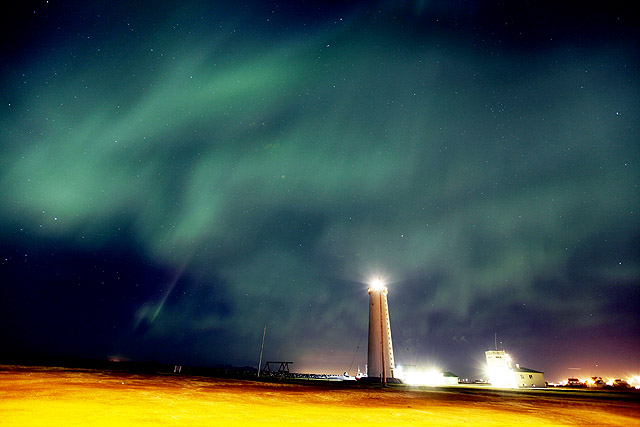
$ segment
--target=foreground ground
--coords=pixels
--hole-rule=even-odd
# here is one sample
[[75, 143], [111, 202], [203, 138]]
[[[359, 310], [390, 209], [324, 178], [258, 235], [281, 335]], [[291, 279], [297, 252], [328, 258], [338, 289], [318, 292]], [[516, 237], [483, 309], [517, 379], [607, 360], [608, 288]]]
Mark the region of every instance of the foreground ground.
[[640, 394], [627, 392], [571, 392], [554, 390], [510, 391], [455, 387], [437, 389], [400, 387], [357, 387], [338, 384], [288, 384], [166, 375], [144, 375], [106, 371], [0, 366], [0, 426], [30, 426], [75, 425], [90, 426], [235, 425], [319, 425], [323, 426], [374, 425], [404, 425], [413, 424], [447, 426], [466, 425], [572, 425], [624, 426], [640, 425]]

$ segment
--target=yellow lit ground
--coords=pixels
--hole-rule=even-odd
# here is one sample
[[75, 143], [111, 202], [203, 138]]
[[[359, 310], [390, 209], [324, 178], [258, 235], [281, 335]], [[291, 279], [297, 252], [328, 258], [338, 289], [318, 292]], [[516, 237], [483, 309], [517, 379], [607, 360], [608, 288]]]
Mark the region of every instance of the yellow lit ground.
[[640, 424], [640, 402], [637, 393], [568, 392], [551, 390], [527, 391], [499, 391], [477, 388], [414, 389], [407, 387], [347, 387], [343, 385], [287, 384], [166, 375], [141, 375], [102, 371], [0, 366], [0, 426], [143, 426], [286, 425], [307, 426], [393, 425], [398, 426], [415, 424], [444, 426], [473, 425], [599, 425], [627, 426]]

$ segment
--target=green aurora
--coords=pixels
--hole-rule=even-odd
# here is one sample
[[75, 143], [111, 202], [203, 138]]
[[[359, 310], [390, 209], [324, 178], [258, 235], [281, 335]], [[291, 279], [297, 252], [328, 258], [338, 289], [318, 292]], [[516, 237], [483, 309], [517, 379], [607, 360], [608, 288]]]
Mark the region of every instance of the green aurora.
[[[11, 264], [24, 261], [49, 270], [40, 282], [64, 269], [28, 254], [35, 247], [71, 248], [85, 254], [101, 254], [91, 261], [99, 268], [103, 253], [135, 253], [143, 263], [170, 273], [117, 285], [120, 291], [139, 285], [145, 288], [136, 301], [129, 300], [117, 314], [128, 327], [100, 343], [99, 350], [129, 357], [206, 363], [255, 364], [263, 326], [268, 324], [267, 349], [272, 359], [293, 359], [301, 369], [325, 366], [346, 371], [366, 320], [366, 282], [376, 274], [388, 281], [398, 357], [407, 361], [450, 358], [448, 369], [463, 371], [493, 340], [495, 332], [532, 367], [558, 373], [576, 358], [562, 346], [582, 341], [591, 333], [621, 328], [619, 338], [593, 333], [600, 348], [616, 340], [623, 363], [637, 367], [639, 306], [624, 308], [623, 302], [638, 302], [640, 222], [640, 153], [638, 142], [638, 61], [632, 45], [575, 45], [569, 41], [541, 49], [486, 48], [449, 33], [433, 35], [364, 18], [360, 10], [303, 30], [275, 31], [238, 13], [204, 24], [199, 13], [179, 11], [137, 22], [121, 19], [110, 29], [71, 20], [63, 30], [50, 30], [53, 40], [4, 65], [0, 167], [3, 274], [18, 287]], [[76, 300], [78, 322], [89, 321], [94, 300]], [[555, 359], [531, 351], [542, 346], [558, 351]], [[67, 286], [96, 287], [91, 281], [76, 283]], [[599, 363], [617, 369], [619, 360]], [[606, 353], [597, 349], [592, 358], [604, 358]], [[172, 348], [156, 355], [163, 342]], [[577, 363], [594, 363], [581, 355]], [[356, 359], [363, 366], [366, 351]]]

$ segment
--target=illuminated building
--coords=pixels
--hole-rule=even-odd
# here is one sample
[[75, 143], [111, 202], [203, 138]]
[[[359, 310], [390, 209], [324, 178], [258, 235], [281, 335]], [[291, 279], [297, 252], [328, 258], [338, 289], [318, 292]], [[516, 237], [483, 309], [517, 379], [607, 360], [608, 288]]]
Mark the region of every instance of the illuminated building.
[[543, 372], [537, 371], [522, 367], [517, 364], [513, 368], [510, 356], [503, 350], [487, 351], [485, 353], [487, 364], [487, 371], [491, 385], [495, 387], [510, 388], [546, 387]]
[[515, 388], [517, 383], [516, 383], [509, 355], [503, 350], [497, 350], [495, 351], [486, 351], [485, 353], [487, 364], [487, 371], [491, 385], [495, 387], [510, 388]]
[[369, 296], [369, 324], [368, 347], [368, 378], [371, 381], [377, 378], [383, 383], [390, 382], [399, 382], [395, 377], [395, 369], [391, 335], [387, 297], [388, 290], [378, 278], [368, 290]]
[[516, 382], [518, 387], [523, 388], [533, 387], [534, 388], [542, 388], [546, 387], [546, 385], [543, 372], [537, 371], [520, 366], [516, 364], [516, 368], [513, 369]]

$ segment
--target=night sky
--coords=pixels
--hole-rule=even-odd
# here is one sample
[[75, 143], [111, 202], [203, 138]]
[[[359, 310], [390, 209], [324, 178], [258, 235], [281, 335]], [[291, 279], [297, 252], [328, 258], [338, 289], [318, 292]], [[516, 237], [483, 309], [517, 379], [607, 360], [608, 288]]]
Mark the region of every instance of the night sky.
[[462, 376], [479, 377], [485, 349], [504, 348], [521, 365], [544, 372], [549, 381], [569, 376], [622, 375], [640, 372], [640, 264], [639, 23], [628, 2], [502, 2], [494, 1], [272, 2], [58, 1], [25, 2], [2, 18], [0, 97], [0, 356], [65, 356], [155, 361], [187, 365], [257, 366], [263, 329], [267, 326], [263, 360], [288, 360], [296, 372], [353, 372], [366, 364], [367, 290], [371, 278], [381, 277], [388, 285], [396, 364], [433, 364]]

